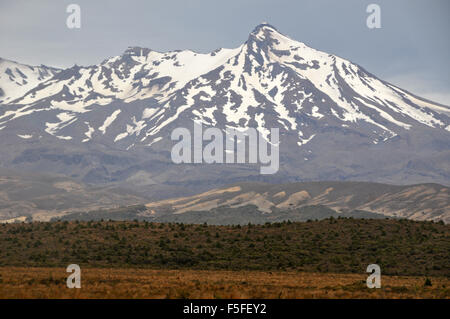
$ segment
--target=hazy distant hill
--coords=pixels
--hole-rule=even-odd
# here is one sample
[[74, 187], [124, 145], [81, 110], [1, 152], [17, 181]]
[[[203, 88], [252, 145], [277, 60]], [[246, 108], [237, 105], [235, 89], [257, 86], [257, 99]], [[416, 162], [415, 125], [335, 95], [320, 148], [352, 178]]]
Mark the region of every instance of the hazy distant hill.
[[80, 208], [90, 210], [102, 207], [107, 208], [116, 207], [122, 205], [131, 205], [137, 202], [144, 202], [145, 198], [123, 188], [111, 186], [107, 187], [98, 187], [86, 185], [69, 178], [62, 176], [55, 176], [43, 174], [34, 174], [27, 172], [20, 173], [0, 170], [0, 221], [7, 221], [11, 222], [28, 220], [32, 217], [36, 220], [47, 220], [51, 218]]
[[447, 223], [450, 221], [450, 188], [436, 184], [422, 184], [406, 186], [400, 186], [362, 182], [307, 182], [305, 183], [279, 184], [253, 183], [241, 183], [187, 197], [181, 197], [151, 202], [144, 205], [91, 211], [87, 212], [79, 211], [60, 217], [65, 220], [98, 220], [102, 219], [125, 220], [137, 219], [164, 222], [200, 223], [206, 222], [210, 224], [237, 224], [274, 222], [286, 220], [303, 221], [332, 217], [379, 218], [406, 218], [416, 220], [442, 220]]
[[153, 202], [146, 205], [148, 211], [146, 215], [150, 216], [164, 213], [180, 215], [195, 211], [207, 211], [221, 207], [237, 208], [249, 205], [254, 205], [260, 213], [269, 215], [288, 213], [292, 214], [307, 207], [316, 206], [326, 207], [344, 215], [356, 211], [361, 211], [393, 217], [398, 217], [419, 220], [439, 220], [450, 221], [450, 188], [436, 184], [422, 184], [407, 186], [398, 186], [374, 183], [360, 182], [307, 182], [277, 185], [262, 183], [243, 183], [220, 189], [216, 189], [194, 196]]

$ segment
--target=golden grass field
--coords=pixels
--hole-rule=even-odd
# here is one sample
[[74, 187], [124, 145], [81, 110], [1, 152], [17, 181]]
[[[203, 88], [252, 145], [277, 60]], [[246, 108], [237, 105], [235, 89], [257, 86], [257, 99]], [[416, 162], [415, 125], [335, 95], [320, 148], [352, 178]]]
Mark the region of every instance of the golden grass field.
[[34, 268], [0, 267], [0, 298], [149, 298], [189, 298], [193, 299], [204, 298], [326, 298], [450, 298], [450, 279], [443, 277], [430, 277], [432, 286], [425, 286], [425, 277], [417, 277], [381, 276], [382, 289], [368, 289], [365, 283], [367, 274], [343, 274], [284, 272], [171, 270], [132, 269], [109, 269], [91, 268], [81, 269], [81, 289], [70, 289], [66, 287], [66, 279], [69, 274], [62, 268]]

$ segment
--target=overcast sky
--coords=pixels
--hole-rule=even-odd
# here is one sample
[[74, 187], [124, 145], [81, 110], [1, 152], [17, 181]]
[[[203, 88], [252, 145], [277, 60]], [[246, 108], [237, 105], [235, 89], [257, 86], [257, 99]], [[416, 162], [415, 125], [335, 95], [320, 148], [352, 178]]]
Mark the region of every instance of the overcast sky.
[[[39, 64], [62, 67], [96, 64], [108, 57], [121, 54], [128, 46], [140, 46], [162, 51], [177, 49], [190, 49], [201, 52], [208, 52], [220, 47], [234, 48], [243, 43], [255, 26], [266, 20], [282, 33], [317, 49], [338, 55], [357, 63], [373, 74], [412, 92], [450, 106], [450, 1], [446, 0], [307, 0], [220, 0], [149, 0], [145, 1], [129, 0], [73, 0], [69, 1], [53, 0], [28, 1], [24, 0], [0, 0], [0, 57], [32, 65]], [[81, 10], [81, 29], [67, 29], [66, 24], [66, 6], [72, 3], [80, 4]], [[369, 29], [366, 25], [367, 14], [366, 9], [371, 2], [381, 6], [381, 29]]]

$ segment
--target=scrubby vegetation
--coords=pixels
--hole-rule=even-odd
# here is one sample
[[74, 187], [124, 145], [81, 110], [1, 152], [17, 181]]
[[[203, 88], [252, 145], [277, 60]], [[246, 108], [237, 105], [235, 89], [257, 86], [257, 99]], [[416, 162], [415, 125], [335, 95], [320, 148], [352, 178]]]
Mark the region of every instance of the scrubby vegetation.
[[380, 219], [386, 218], [385, 215], [369, 212], [359, 210], [355, 210], [338, 212], [328, 207], [321, 205], [313, 205], [290, 209], [286, 210], [274, 209], [270, 214], [261, 212], [256, 205], [247, 205], [236, 207], [223, 206], [204, 211], [189, 211], [179, 214], [175, 214], [169, 210], [165, 213], [161, 212], [151, 215], [144, 205], [135, 205], [110, 209], [103, 209], [85, 212], [75, 212], [53, 218], [52, 221], [98, 221], [106, 219], [108, 220], [127, 221], [135, 220], [162, 223], [172, 223], [201, 224], [205, 223], [216, 225], [245, 225], [249, 223], [256, 224], [274, 223], [286, 221], [306, 221], [310, 219], [315, 219], [320, 220], [333, 217]]
[[450, 276], [450, 226], [439, 223], [402, 220], [379, 220], [332, 218], [319, 221], [299, 222], [294, 223], [288, 222], [261, 225], [229, 226], [192, 225], [171, 223], [161, 224], [142, 221], [123, 222], [113, 221], [79, 222], [75, 221], [67, 222], [7, 224], [0, 225], [0, 266], [65, 267], [73, 262], [83, 267], [93, 267], [175, 269], [293, 271], [347, 273], [364, 273], [368, 264], [380, 264], [383, 274], [397, 275]]

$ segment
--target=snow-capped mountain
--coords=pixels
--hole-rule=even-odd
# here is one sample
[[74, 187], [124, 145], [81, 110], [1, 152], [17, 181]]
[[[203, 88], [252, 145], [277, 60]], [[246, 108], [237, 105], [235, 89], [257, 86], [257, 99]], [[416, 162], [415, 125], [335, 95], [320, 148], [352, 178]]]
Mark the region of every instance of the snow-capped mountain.
[[[267, 131], [267, 122], [274, 122], [284, 130], [297, 132], [300, 146], [311, 140], [315, 132], [305, 126], [304, 117], [317, 122], [332, 120], [343, 127], [367, 125], [371, 127], [374, 143], [384, 141], [397, 135], [398, 130], [409, 130], [414, 124], [450, 130], [447, 107], [421, 99], [376, 78], [357, 65], [339, 57], [312, 49], [304, 44], [290, 39], [266, 23], [257, 27], [250, 35], [248, 41], [237, 49], [221, 49], [209, 54], [202, 54], [189, 51], [180, 51], [161, 53], [141, 48], [130, 48], [122, 55], [105, 60], [101, 64], [87, 67], [74, 66], [59, 73], [46, 81], [53, 74], [50, 68], [28, 68], [35, 77], [23, 91], [35, 87], [13, 101], [19, 90], [12, 90], [11, 97], [6, 89], [5, 102], [26, 106], [18, 106], [0, 117], [0, 124], [4, 125], [34, 112], [53, 112], [59, 110], [57, 123], [46, 123], [48, 134], [86, 141], [86, 136], [81, 135], [67, 136], [66, 132], [84, 118], [81, 114], [88, 112], [96, 113], [101, 107], [117, 101], [125, 103], [152, 98], [156, 101], [140, 113], [125, 119], [128, 129], [111, 138], [116, 142], [132, 134], [146, 141], [146, 136], [157, 136], [163, 127], [177, 119], [180, 114], [189, 112], [191, 118], [200, 120], [209, 125], [215, 125], [221, 116], [225, 121], [221, 124], [239, 127], [256, 126], [262, 133]], [[101, 125], [94, 127], [86, 124], [89, 131], [105, 133], [108, 123], [114, 121], [120, 113], [121, 109], [111, 109]], [[11, 82], [18, 85], [28, 77], [23, 70], [4, 63]]]
[[[450, 108], [421, 98], [379, 79], [359, 66], [340, 57], [313, 49], [282, 34], [269, 24], [261, 24], [253, 30], [244, 44], [235, 49], [220, 49], [208, 54], [197, 53], [187, 50], [162, 53], [143, 48], [131, 47], [122, 54], [92, 66], [75, 66], [61, 71], [42, 81], [19, 96], [5, 94], [0, 112], [0, 135], [11, 151], [0, 159], [2, 165], [31, 169], [38, 168], [94, 181], [93, 174], [101, 181], [125, 180], [143, 171], [150, 172], [152, 183], [165, 182], [182, 176], [169, 168], [162, 176], [157, 162], [171, 163], [160, 158], [150, 163], [150, 157], [166, 155], [171, 146], [170, 134], [175, 127], [192, 127], [192, 120], [199, 121], [206, 126], [243, 128], [255, 127], [267, 138], [270, 128], [279, 127], [281, 138], [280, 179], [362, 179], [396, 183], [433, 181], [450, 184], [449, 158], [450, 150]], [[223, 170], [202, 168], [207, 180], [223, 181]], [[251, 168], [237, 173], [224, 175], [230, 178], [252, 175]], [[92, 151], [114, 153], [114, 160], [105, 161], [103, 155], [93, 155]], [[61, 154], [77, 150], [78, 157], [68, 159]], [[6, 87], [1, 77], [0, 87]], [[59, 147], [57, 152], [49, 147]], [[94, 171], [83, 173], [88, 168]]]
[[27, 92], [38, 85], [40, 83], [50, 78], [57, 73], [60, 69], [44, 66], [46, 65], [34, 66], [24, 65], [16, 62], [0, 58], [0, 104], [10, 102], [22, 96]]

